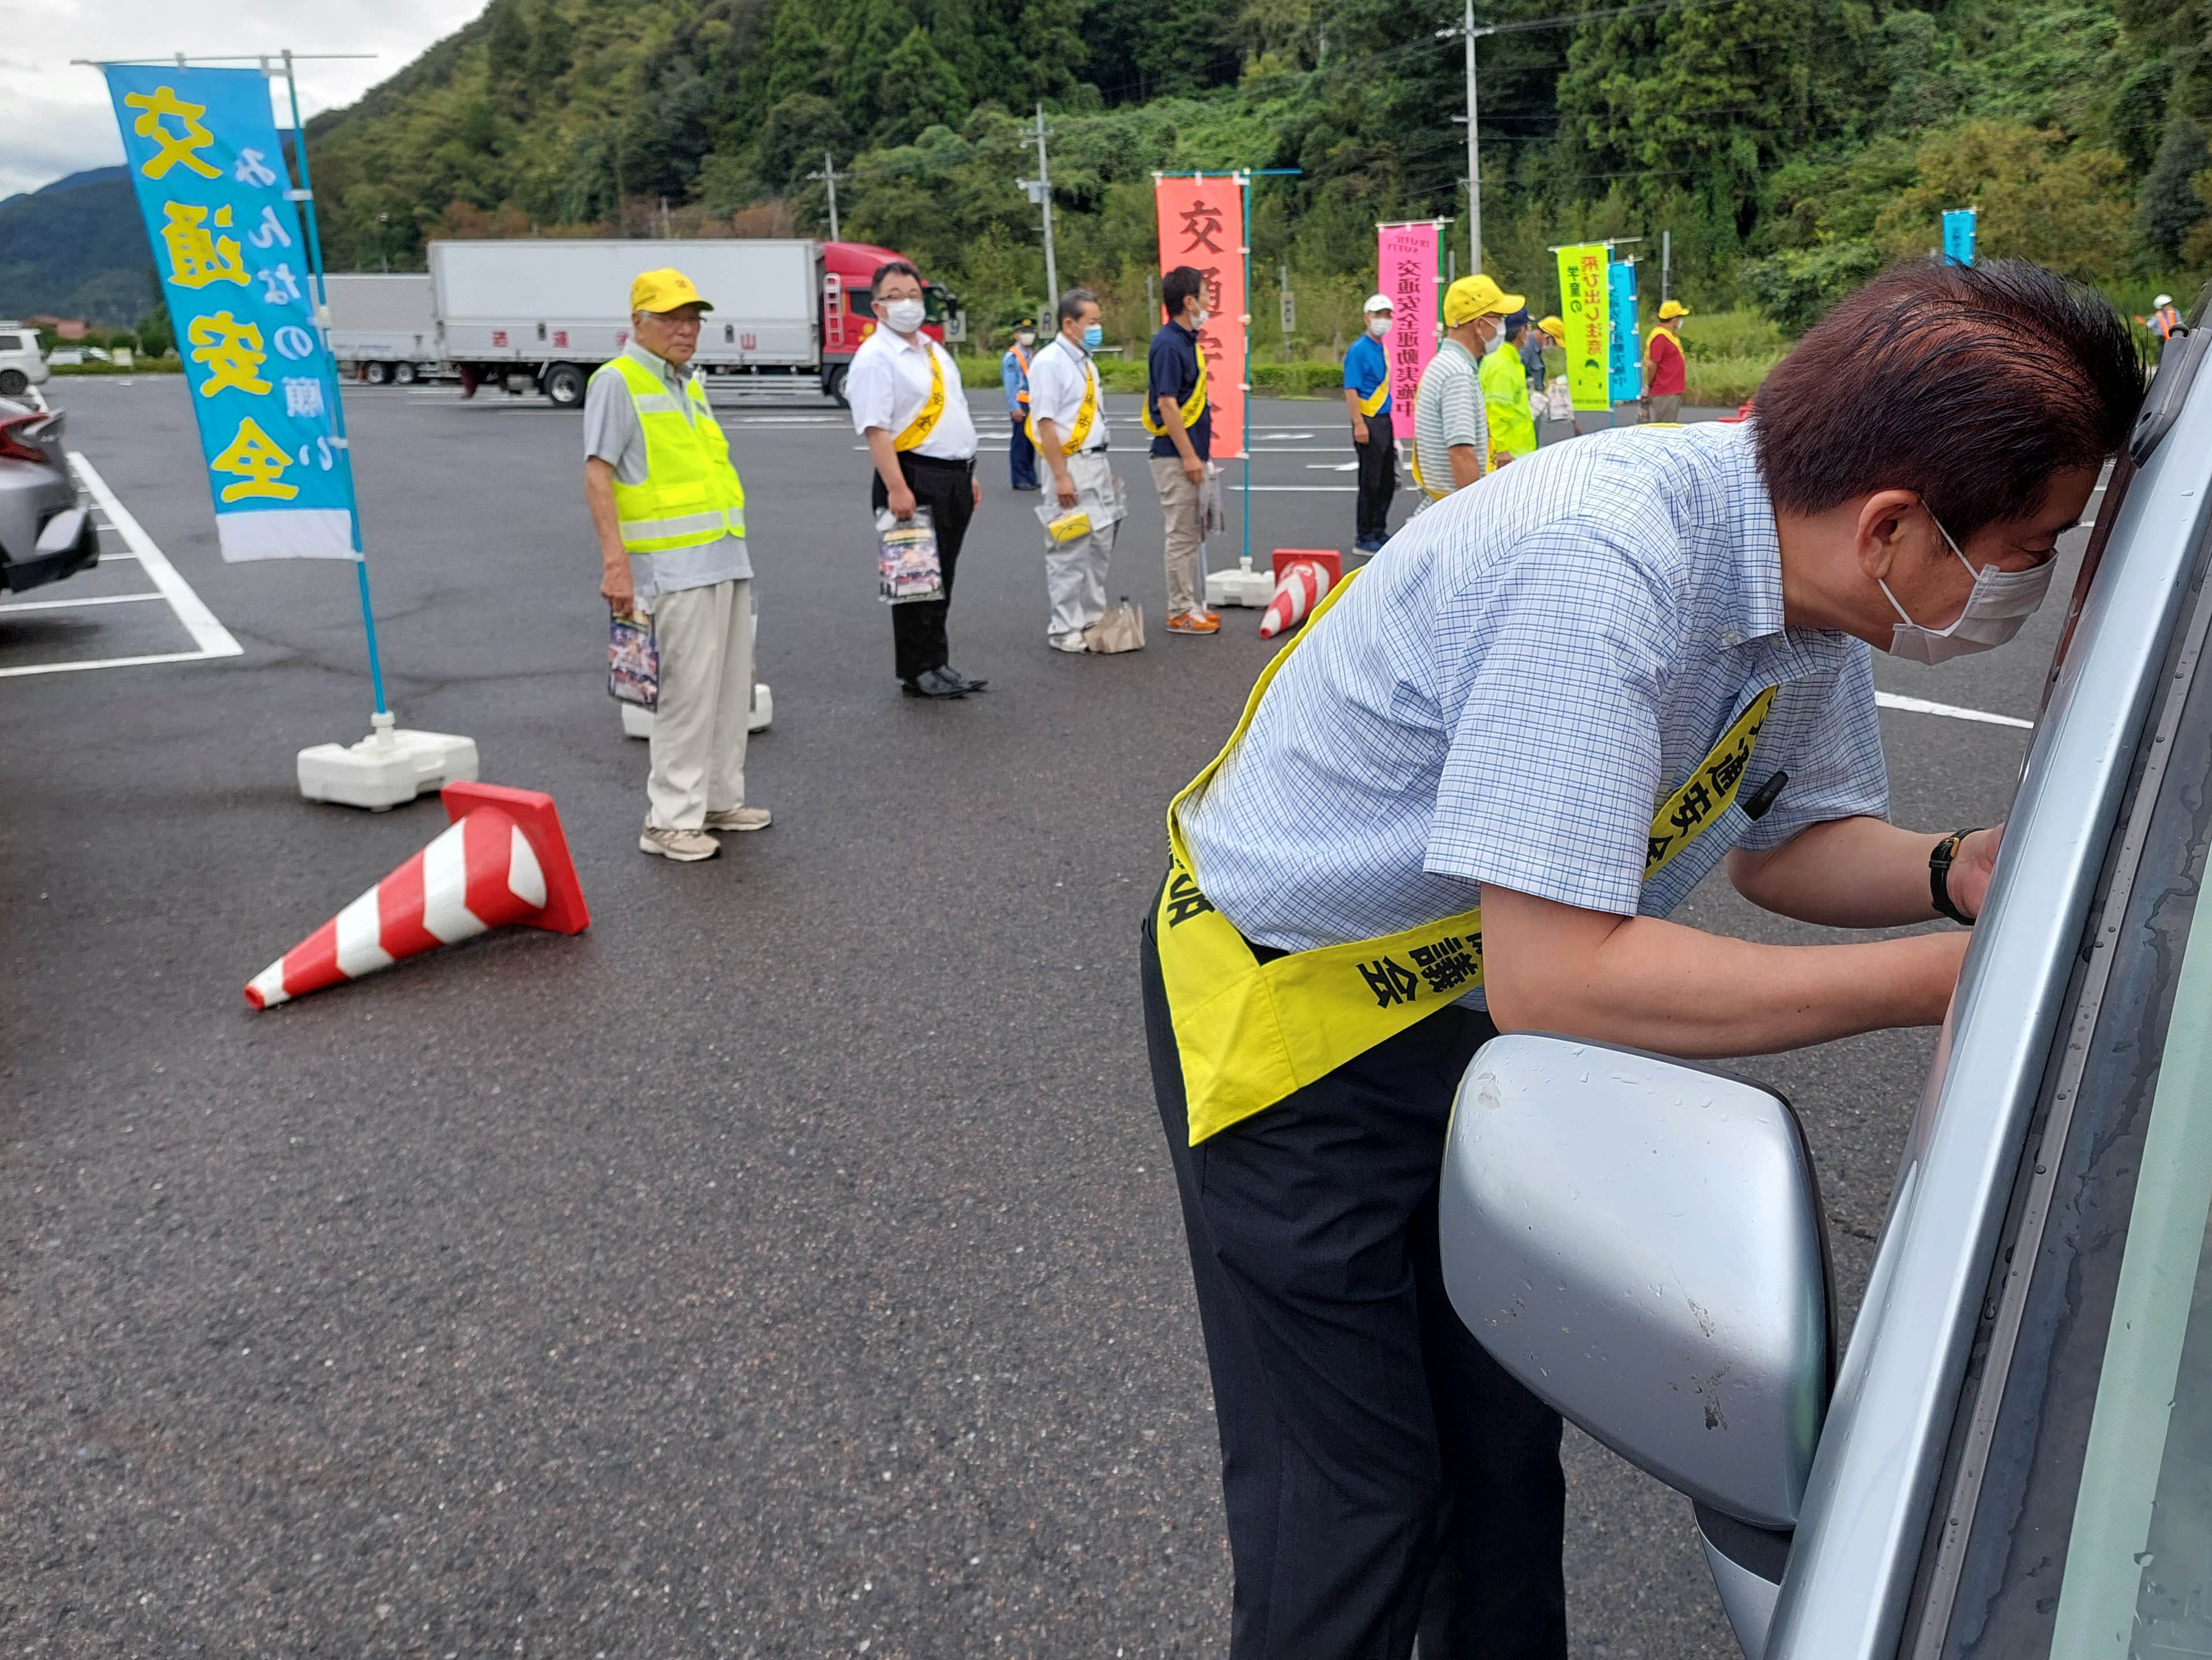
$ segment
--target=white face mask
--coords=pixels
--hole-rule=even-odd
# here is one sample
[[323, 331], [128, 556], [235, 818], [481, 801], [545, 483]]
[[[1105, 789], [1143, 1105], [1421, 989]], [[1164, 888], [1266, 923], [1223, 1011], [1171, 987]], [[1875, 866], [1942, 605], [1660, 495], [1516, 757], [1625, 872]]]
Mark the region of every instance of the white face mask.
[[884, 301], [884, 320], [888, 328], [902, 336], [910, 336], [922, 326], [925, 317], [925, 304], [921, 299], [903, 299]]
[[1202, 328], [1212, 314], [1206, 309], [1201, 307], [1188, 325], [1194, 331]]
[[1366, 325], [1369, 333], [1378, 339], [1386, 337], [1391, 330], [1392, 319], [1386, 315], [1370, 315]]
[[1965, 607], [1954, 623], [1939, 631], [1912, 622], [1884, 582], [1877, 582], [1903, 620], [1893, 628], [1890, 654], [1933, 666], [1959, 656], [1988, 650], [2011, 639], [2045, 599], [2056, 567], [2055, 553], [2032, 568], [2007, 573], [1993, 563], [1976, 570], [1932, 513], [1929, 515], [1955, 556], [1973, 573], [1974, 581]]
[[1034, 344], [1035, 336], [1032, 331], [1024, 330], [1017, 332], [1014, 337], [1017, 343], [1025, 349]]

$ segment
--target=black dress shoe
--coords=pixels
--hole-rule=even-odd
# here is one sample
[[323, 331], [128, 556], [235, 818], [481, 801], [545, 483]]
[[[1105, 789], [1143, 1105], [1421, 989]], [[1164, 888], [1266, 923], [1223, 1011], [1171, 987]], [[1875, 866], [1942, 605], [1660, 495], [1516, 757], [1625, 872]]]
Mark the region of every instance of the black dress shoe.
[[968, 678], [951, 667], [949, 663], [942, 666], [941, 672], [961, 684], [965, 691], [980, 692], [988, 690], [988, 679], [978, 679]]
[[957, 698], [964, 696], [968, 688], [965, 683], [948, 675], [942, 668], [933, 668], [912, 679], [902, 682], [903, 692], [908, 696], [933, 698]]

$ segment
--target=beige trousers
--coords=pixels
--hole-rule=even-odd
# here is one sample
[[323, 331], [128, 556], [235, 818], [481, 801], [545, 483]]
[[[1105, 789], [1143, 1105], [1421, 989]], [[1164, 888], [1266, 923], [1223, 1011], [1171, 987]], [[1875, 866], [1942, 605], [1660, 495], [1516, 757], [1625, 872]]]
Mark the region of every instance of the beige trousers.
[[1167, 612], [1170, 618], [1202, 610], [1202, 597], [1197, 593], [1199, 555], [1202, 541], [1200, 487], [1188, 480], [1179, 458], [1151, 457], [1150, 465], [1164, 520]]
[[659, 695], [650, 744], [649, 824], [656, 829], [699, 830], [708, 813], [744, 805], [744, 769], [753, 677], [749, 579], [734, 580], [655, 595], [651, 603], [659, 664]]

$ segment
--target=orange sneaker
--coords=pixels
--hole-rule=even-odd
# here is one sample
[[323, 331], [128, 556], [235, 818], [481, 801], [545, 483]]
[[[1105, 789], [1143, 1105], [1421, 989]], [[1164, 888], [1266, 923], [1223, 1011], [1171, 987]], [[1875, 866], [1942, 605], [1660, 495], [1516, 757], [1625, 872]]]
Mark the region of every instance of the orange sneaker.
[[1170, 634], [1210, 635], [1218, 632], [1220, 626], [1218, 613], [1192, 611], [1171, 617], [1165, 625]]

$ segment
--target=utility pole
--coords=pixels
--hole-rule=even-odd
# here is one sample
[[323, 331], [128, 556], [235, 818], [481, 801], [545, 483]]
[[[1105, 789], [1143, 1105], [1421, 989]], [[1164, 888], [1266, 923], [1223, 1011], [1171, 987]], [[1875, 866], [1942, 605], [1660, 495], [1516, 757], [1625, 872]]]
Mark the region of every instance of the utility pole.
[[[823, 168], [806, 175], [811, 180], [825, 180], [827, 186], [827, 203], [830, 222], [830, 240], [841, 240], [836, 192], [836, 179], [841, 176], [836, 169], [833, 155], [826, 149], [823, 154]], [[850, 178], [848, 173], [842, 176]]]
[[1662, 231], [1660, 303], [1663, 306], [1669, 296], [1669, 289], [1671, 258], [1671, 229]]
[[1466, 0], [1462, 27], [1464, 34], [1470, 237], [1471, 246], [1470, 276], [1480, 274], [1482, 267], [1481, 214], [1480, 198], [1476, 35], [1472, 0]]
[[[1447, 39], [1456, 34], [1464, 40], [1467, 113], [1451, 118], [1454, 123], [1464, 122], [1467, 128], [1470, 246], [1471, 252], [1470, 275], [1480, 274], [1482, 269], [1478, 115], [1477, 39], [1501, 32], [1534, 25], [1493, 25], [1479, 27], [1474, 25], [1472, 0], [1465, 0], [1462, 25], [1435, 31], [1436, 38]], [[1541, 20], [1543, 23], [1571, 20]], [[1601, 12], [1590, 15], [1611, 15]]]
[[1042, 238], [1046, 272], [1048, 311], [1056, 307], [1060, 292], [1057, 277], [1053, 228], [1048, 164], [1046, 141], [1048, 133], [1041, 101], [1036, 106], [1036, 118], [1033, 130], [1026, 126], [1021, 130], [1024, 137], [1034, 137], [1037, 147], [1038, 176], [1036, 179], [1017, 179], [1016, 183], [1042, 211]]

